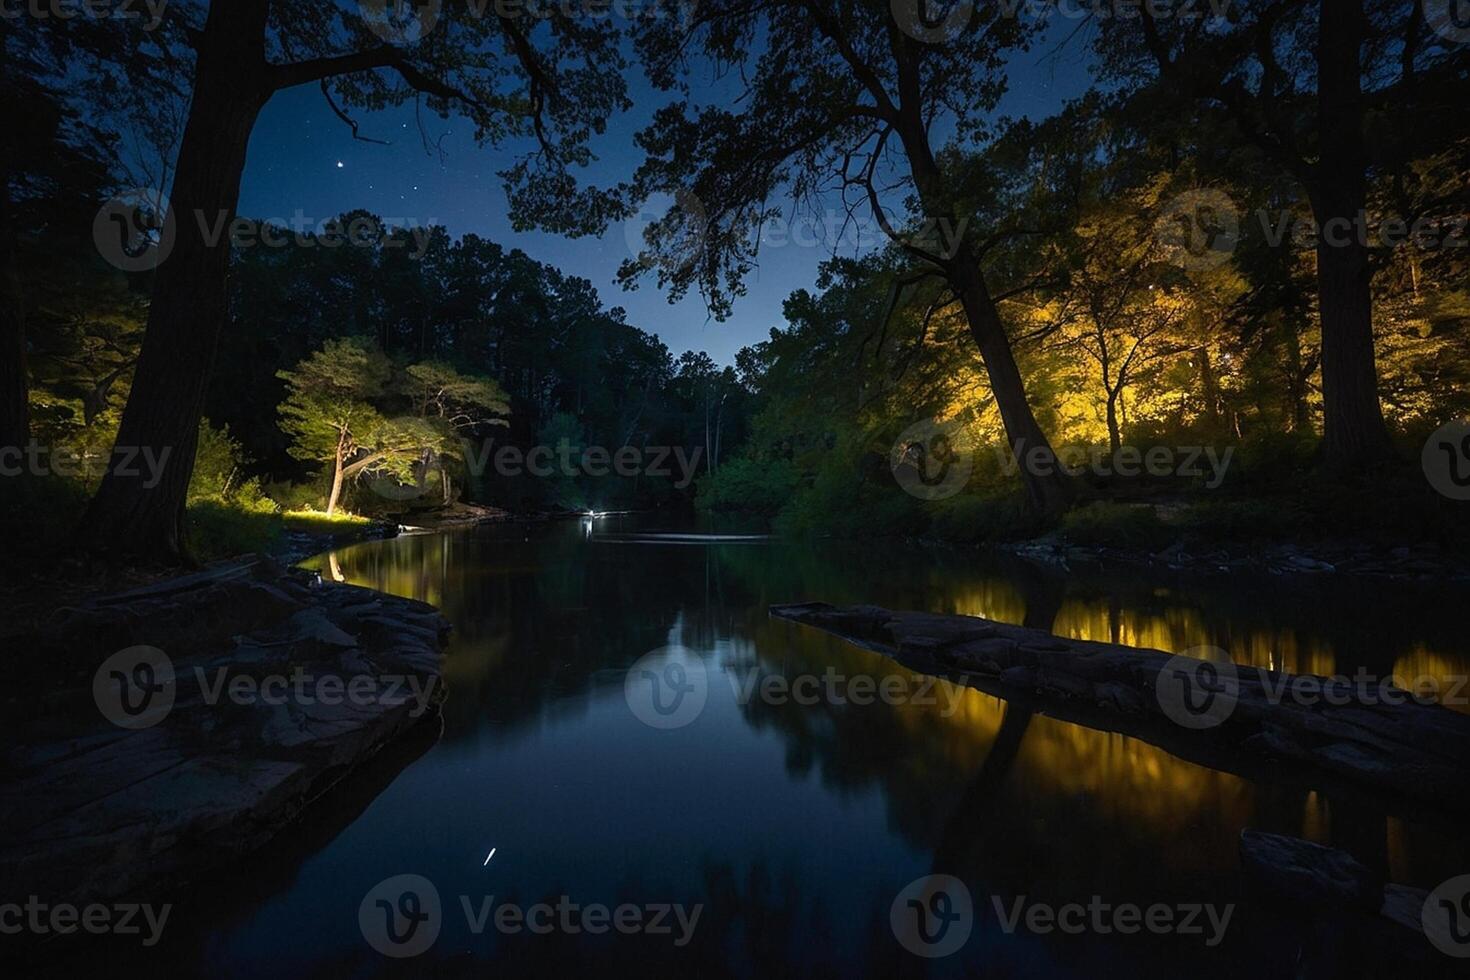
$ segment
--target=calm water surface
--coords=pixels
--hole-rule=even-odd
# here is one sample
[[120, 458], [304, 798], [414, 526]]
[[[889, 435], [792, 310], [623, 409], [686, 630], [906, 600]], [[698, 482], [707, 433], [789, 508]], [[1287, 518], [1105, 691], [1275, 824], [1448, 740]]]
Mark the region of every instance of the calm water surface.
[[[1470, 868], [1470, 849], [1460, 828], [1297, 787], [1256, 782], [1189, 763], [1147, 743], [1045, 717], [978, 691], [942, 687], [923, 698], [913, 674], [834, 638], [767, 618], [770, 603], [817, 600], [961, 613], [1177, 652], [1208, 643], [1230, 650], [1237, 660], [1298, 671], [1447, 676], [1467, 668], [1462, 605], [1380, 585], [1185, 582], [1142, 574], [1044, 570], [971, 552], [668, 538], [646, 517], [410, 537], [355, 546], [313, 562], [324, 575], [437, 604], [454, 624], [442, 727], [388, 753], [268, 852], [175, 911], [161, 953], [176, 972], [228, 976], [508, 975], [530, 972], [686, 976], [1290, 976], [1295, 923], [1251, 894], [1239, 872], [1237, 834], [1249, 826], [1341, 845], [1398, 881], [1429, 888]], [[1202, 936], [1006, 934], [992, 904], [1028, 903], [1238, 903], [1222, 943], [1210, 948]], [[474, 934], [460, 900], [483, 901], [703, 906], [691, 941], [678, 947], [671, 936]], [[974, 897], [979, 919], [961, 953], [928, 962], [904, 953], [889, 928], [890, 906], [905, 884], [935, 871], [960, 877]], [[413, 960], [388, 961], [367, 945], [357, 919], [363, 896], [383, 879], [407, 873], [432, 880], [444, 904], [442, 932], [430, 950]], [[662, 731], [641, 722], [624, 695], [627, 669], [647, 653], [662, 648], [709, 678], [705, 707], [686, 727]], [[842, 677], [903, 677], [910, 704], [832, 702], [809, 704], [748, 694], [763, 677], [821, 677], [830, 670]]]

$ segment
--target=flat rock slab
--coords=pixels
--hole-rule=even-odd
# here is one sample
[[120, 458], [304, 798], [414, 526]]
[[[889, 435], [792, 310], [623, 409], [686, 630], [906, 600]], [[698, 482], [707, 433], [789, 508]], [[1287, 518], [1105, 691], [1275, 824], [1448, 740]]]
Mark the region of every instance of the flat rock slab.
[[[309, 573], [288, 573], [267, 561], [248, 561], [94, 601], [63, 611], [40, 631], [0, 641], [15, 656], [26, 659], [27, 682], [4, 695], [8, 734], [0, 755], [0, 899], [82, 903], [151, 895], [182, 885], [261, 846], [295, 818], [302, 809], [394, 739], [436, 713], [442, 696], [441, 666], [449, 625], [431, 606], [350, 586], [323, 584]], [[130, 677], [171, 687], [172, 706], [141, 728], [119, 727], [107, 690]], [[149, 647], [165, 657], [168, 671], [130, 675], [126, 656], [119, 677], [111, 676], [120, 651]]]
[[[1397, 691], [1391, 704], [1375, 689], [1371, 694], [1335, 687], [1333, 698], [1322, 697], [1322, 678], [1295, 676], [1248, 666], [1221, 665], [1216, 681], [1220, 696], [1203, 716], [1180, 723], [1180, 663], [1193, 671], [1199, 662], [1152, 650], [1060, 638], [1048, 633], [971, 617], [810, 603], [772, 606], [771, 616], [822, 629], [923, 672], [947, 676], [1003, 697], [1026, 697], [1052, 709], [1051, 713], [1085, 725], [1125, 732], [1205, 765], [1254, 776], [1293, 772], [1390, 801], [1405, 801], [1462, 814], [1470, 811], [1470, 717]], [[1208, 701], [1208, 690], [1191, 691], [1196, 702]], [[1192, 674], [1183, 681], [1196, 684], [1202, 675]]]

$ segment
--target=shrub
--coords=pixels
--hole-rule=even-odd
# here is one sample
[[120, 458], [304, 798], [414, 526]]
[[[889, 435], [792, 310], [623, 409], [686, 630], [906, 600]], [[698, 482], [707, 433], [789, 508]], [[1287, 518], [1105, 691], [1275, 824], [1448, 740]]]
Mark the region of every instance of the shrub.
[[799, 480], [798, 472], [789, 461], [780, 459], [769, 462], [761, 462], [746, 458], [738, 458], [723, 464], [714, 474], [699, 478], [697, 483], [696, 506], [703, 510], [722, 512], [745, 512], [773, 516], [790, 500]]
[[1023, 539], [1046, 531], [1044, 520], [1029, 505], [1023, 495], [998, 493], [990, 495], [974, 495], [964, 494], [932, 504], [930, 534], [937, 539], [963, 543], [982, 543]]
[[1162, 522], [1151, 505], [1132, 505], [1098, 501], [1069, 512], [1063, 516], [1059, 529], [1062, 536], [1071, 542], [1079, 545], [1153, 549], [1165, 546], [1175, 533]]

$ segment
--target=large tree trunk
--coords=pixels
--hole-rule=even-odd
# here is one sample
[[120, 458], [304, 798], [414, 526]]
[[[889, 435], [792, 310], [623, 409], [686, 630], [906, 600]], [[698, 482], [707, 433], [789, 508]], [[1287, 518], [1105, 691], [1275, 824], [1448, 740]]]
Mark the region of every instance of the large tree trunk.
[[340, 444], [336, 452], [332, 486], [327, 503], [326, 512], [328, 517], [334, 516], [341, 497], [344, 484], [344, 449]]
[[1328, 464], [1342, 469], [1385, 461], [1393, 453], [1379, 402], [1374, 346], [1371, 283], [1368, 249], [1358, 223], [1367, 206], [1367, 156], [1362, 134], [1363, 108], [1360, 59], [1366, 24], [1361, 0], [1320, 0], [1318, 65], [1320, 160], [1311, 202], [1320, 233], [1317, 248], [1319, 303], [1322, 332], [1322, 381], [1324, 405], [1324, 451]]
[[[150, 447], [155, 453], [170, 452], [161, 480], [150, 490], [133, 467], [119, 472], [111, 465], [80, 527], [80, 543], [99, 552], [171, 560], [185, 557], [184, 524], [186, 495], [193, 468], [207, 380], [226, 313], [226, 282], [230, 249], [228, 222], [234, 218], [248, 141], [259, 112], [271, 93], [265, 72], [264, 31], [267, 5], [259, 0], [212, 3], [199, 51], [193, 94], [170, 197], [176, 232], [172, 250], [158, 266], [141, 356], [116, 443], [113, 460], [124, 461], [135, 447]], [[208, 238], [224, 227], [215, 241]]]
[[24, 447], [29, 441], [28, 391], [24, 304], [17, 265], [16, 231], [10, 198], [10, 175], [8, 169], [0, 173], [0, 447]]
[[1072, 479], [1063, 471], [1050, 443], [1033, 414], [1011, 346], [996, 308], [979, 270], [970, 264], [957, 267], [954, 285], [966, 315], [970, 331], [984, 362], [993, 396], [1002, 419], [1008, 443], [1019, 466], [1019, 471], [1033, 505], [1043, 514], [1056, 514], [1065, 509], [1072, 497]]
[[[938, 257], [941, 268], [964, 309], [971, 335], [979, 350], [1006, 433], [1008, 443], [1019, 465], [1018, 469], [1033, 506], [1042, 514], [1057, 514], [1064, 510], [1072, 498], [1072, 480], [1061, 468], [1054, 451], [1032, 412], [1012, 349], [970, 241], [966, 240], [954, 255]], [[941, 227], [964, 230], [968, 225], [957, 221], [958, 207], [930, 146], [928, 128], [913, 100], [903, 106], [904, 117], [897, 129], [913, 174], [916, 189], [926, 217]], [[1031, 465], [1033, 458], [1047, 461], [1039, 466]]]
[[1106, 420], [1109, 436], [1109, 441], [1111, 458], [1116, 459], [1121, 451], [1121, 435], [1118, 411], [1118, 400], [1121, 394], [1121, 383], [1117, 390], [1109, 390], [1106, 405]]

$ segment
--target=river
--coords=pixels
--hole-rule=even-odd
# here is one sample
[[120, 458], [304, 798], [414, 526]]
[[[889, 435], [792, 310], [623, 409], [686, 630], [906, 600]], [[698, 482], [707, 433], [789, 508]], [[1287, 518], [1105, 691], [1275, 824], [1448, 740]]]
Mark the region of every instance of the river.
[[[518, 973], [753, 976], [1290, 976], [1297, 923], [1251, 893], [1240, 871], [1236, 839], [1248, 827], [1340, 845], [1396, 881], [1428, 888], [1470, 869], [1467, 836], [1441, 821], [1206, 769], [1144, 742], [1055, 720], [975, 690], [930, 682], [837, 639], [767, 617], [770, 603], [819, 600], [968, 614], [1177, 653], [1212, 644], [1244, 662], [1319, 674], [1366, 670], [1449, 681], [1470, 666], [1462, 605], [1420, 589], [1319, 580], [1179, 578], [1137, 570], [1060, 570], [968, 550], [702, 537], [646, 517], [611, 518], [414, 536], [356, 545], [309, 562], [326, 576], [434, 603], [453, 623], [441, 729], [387, 754], [264, 853], [180, 906], [158, 951], [176, 972], [225, 976], [513, 975]], [[928, 961], [906, 953], [889, 928], [892, 906], [906, 884], [936, 872], [961, 879], [976, 910], [971, 933], [956, 954]], [[431, 882], [439, 901], [436, 939], [415, 959], [386, 959], [369, 944], [375, 887], [403, 874]], [[1134, 932], [1008, 926], [1007, 916], [1036, 904], [1174, 908], [1178, 929]], [[704, 694], [671, 714], [650, 713], [641, 684], [674, 663]], [[486, 907], [561, 905], [549, 934], [496, 926]], [[1231, 909], [1226, 928], [1182, 929], [1184, 908]], [[589, 906], [633, 906], [626, 932], [588, 917]]]

